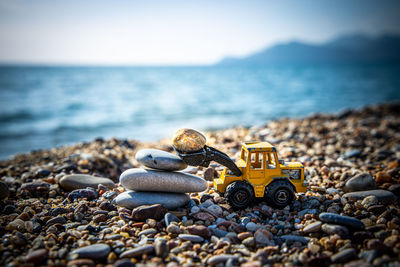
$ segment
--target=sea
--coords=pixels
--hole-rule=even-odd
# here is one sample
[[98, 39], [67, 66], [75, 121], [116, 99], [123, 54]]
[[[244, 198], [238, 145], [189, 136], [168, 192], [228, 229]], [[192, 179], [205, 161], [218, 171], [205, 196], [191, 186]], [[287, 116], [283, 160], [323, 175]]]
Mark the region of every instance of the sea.
[[135, 67], [0, 66], [0, 159], [6, 159], [17, 153], [25, 153], [33, 150], [44, 149], [93, 140], [98, 137], [107, 138], [113, 137], [143, 141], [155, 141], [162, 138], [171, 137], [176, 130], [183, 127], [188, 127], [200, 130], [214, 130], [237, 126], [249, 126], [265, 125], [268, 121], [285, 117], [294, 117], [298, 118], [315, 113], [338, 113], [351, 108], [356, 108], [391, 101], [400, 100], [400, 65], [370, 65], [366, 66], [342, 65], [304, 66], [239, 66]]

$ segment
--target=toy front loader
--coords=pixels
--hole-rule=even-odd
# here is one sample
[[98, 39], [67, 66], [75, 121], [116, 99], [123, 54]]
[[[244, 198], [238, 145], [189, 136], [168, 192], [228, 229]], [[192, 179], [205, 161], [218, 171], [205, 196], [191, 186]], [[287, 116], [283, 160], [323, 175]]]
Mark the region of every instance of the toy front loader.
[[237, 176], [241, 176], [242, 174], [241, 170], [237, 166], [234, 161], [230, 159], [228, 155], [212, 147], [205, 145], [200, 151], [186, 153], [178, 150], [174, 147], [175, 150], [179, 156], [183, 161], [189, 165], [194, 166], [199, 166], [208, 167], [211, 161], [214, 161], [226, 167], [231, 171], [233, 175]]

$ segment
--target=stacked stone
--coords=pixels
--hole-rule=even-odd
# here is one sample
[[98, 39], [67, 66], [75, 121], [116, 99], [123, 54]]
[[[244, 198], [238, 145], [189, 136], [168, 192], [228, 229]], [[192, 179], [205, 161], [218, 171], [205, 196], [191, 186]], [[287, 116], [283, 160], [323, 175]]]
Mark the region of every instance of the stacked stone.
[[181, 172], [179, 172], [188, 166], [177, 156], [161, 150], [153, 149], [142, 149], [137, 152], [135, 156], [136, 160], [146, 168], [132, 168], [122, 173], [119, 179], [120, 183], [127, 191], [119, 195], [115, 200], [118, 205], [126, 208], [133, 209], [139, 206], [148, 205], [161, 204], [166, 208], [172, 210], [185, 205], [189, 202], [190, 198], [187, 193], [201, 192], [207, 189], [207, 182], [203, 179], [197, 176]]

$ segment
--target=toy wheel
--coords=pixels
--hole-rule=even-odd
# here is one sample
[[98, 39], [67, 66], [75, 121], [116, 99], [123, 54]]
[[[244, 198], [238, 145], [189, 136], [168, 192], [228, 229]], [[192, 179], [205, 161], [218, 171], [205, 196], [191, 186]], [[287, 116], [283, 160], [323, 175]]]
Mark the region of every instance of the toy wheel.
[[253, 201], [254, 197], [254, 191], [251, 185], [245, 182], [239, 182], [234, 182], [227, 186], [227, 188], [225, 193], [225, 197], [232, 208], [237, 209], [243, 209], [245, 208]]
[[294, 199], [295, 197], [293, 186], [289, 183], [291, 182], [283, 181], [276, 181], [267, 186], [266, 195], [267, 203], [269, 203], [273, 206], [277, 208], [283, 208], [290, 204]]

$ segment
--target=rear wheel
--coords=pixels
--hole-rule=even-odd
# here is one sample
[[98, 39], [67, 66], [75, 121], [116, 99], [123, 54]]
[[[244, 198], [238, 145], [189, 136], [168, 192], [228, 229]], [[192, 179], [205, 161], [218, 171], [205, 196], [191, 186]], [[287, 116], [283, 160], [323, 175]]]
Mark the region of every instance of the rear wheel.
[[283, 208], [288, 205], [294, 200], [295, 196], [294, 192], [293, 187], [290, 182], [286, 181], [276, 181], [267, 186], [267, 189], [265, 195], [268, 204], [270, 204], [275, 207], [278, 208]]
[[243, 209], [250, 205], [250, 204], [254, 199], [254, 191], [251, 185], [245, 182], [237, 181], [239, 182], [234, 182], [227, 186], [227, 188], [225, 193], [225, 197], [232, 208], [237, 209]]

